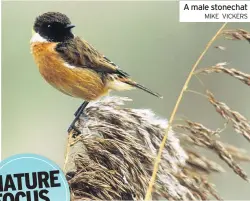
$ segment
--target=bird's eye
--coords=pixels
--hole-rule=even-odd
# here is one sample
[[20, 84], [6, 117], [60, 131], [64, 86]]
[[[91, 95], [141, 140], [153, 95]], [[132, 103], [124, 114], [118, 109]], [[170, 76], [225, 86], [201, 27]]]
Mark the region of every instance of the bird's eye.
[[52, 26], [49, 24], [46, 26], [49, 28]]

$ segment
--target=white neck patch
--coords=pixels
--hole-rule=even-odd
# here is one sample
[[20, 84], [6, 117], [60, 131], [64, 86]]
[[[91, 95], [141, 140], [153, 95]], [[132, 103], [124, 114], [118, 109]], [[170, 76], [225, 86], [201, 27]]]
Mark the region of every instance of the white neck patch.
[[39, 33], [35, 33], [32, 37], [30, 41], [31, 43], [38, 42], [49, 42], [49, 41], [42, 37]]

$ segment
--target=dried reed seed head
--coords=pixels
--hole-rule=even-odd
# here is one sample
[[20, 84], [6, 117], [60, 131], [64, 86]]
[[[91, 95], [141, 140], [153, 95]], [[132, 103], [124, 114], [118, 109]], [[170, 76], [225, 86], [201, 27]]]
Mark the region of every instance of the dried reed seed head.
[[[198, 174], [196, 174], [190, 169], [185, 167], [182, 172], [175, 176], [179, 179], [179, 180], [181, 184], [192, 190], [192, 194], [197, 198], [194, 200], [208, 200], [211, 196], [211, 195], [215, 198], [219, 200], [221, 200], [220, 196], [217, 193], [212, 187], [212, 185], [207, 182], [207, 178], [202, 175]], [[208, 186], [211, 186], [209, 189]]]
[[197, 174], [204, 172], [207, 174], [209, 174], [213, 172], [225, 172], [225, 170], [219, 165], [215, 162], [211, 160], [206, 158], [207, 157], [202, 156], [196, 152], [191, 150], [186, 150], [187, 154], [188, 152], [189, 159], [188, 157], [187, 164], [192, 168], [196, 168], [197, 172]]
[[239, 161], [243, 161], [247, 162], [250, 161], [250, 157], [246, 150], [238, 148], [232, 145], [224, 143], [223, 145], [225, 148], [233, 158], [234, 160]]
[[238, 112], [231, 109], [224, 103], [216, 100], [211, 92], [207, 91], [207, 94], [209, 102], [214, 106], [216, 110], [223, 118], [232, 123], [234, 129], [237, 133], [242, 134], [249, 142], [250, 140], [250, 125], [248, 120], [242, 115]]
[[[145, 194], [152, 171], [155, 156], [167, 125], [167, 121], [157, 117], [149, 110], [145, 110], [129, 109], [120, 107], [129, 99], [114, 97], [108, 97], [98, 102], [91, 103], [85, 112], [85, 116], [79, 124], [83, 134], [77, 139], [78, 143], [73, 143], [73, 146], [79, 145], [81, 151], [77, 151], [69, 158], [74, 159], [75, 170], [68, 177], [71, 189], [71, 193], [75, 200], [86, 199], [127, 199], [131, 200], [144, 198]], [[202, 156], [188, 150], [184, 151], [179, 142], [179, 140], [173, 132], [170, 132], [168, 142], [163, 153], [162, 159], [155, 186], [152, 199], [156, 199], [165, 198], [171, 200], [188, 200], [207, 199], [212, 196], [217, 199], [221, 199], [213, 188], [207, 181], [207, 175], [212, 172], [216, 171], [220, 171], [220, 166]], [[190, 132], [189, 139], [197, 144], [213, 150], [235, 170], [235, 172], [245, 178], [246, 176], [233, 160], [233, 158], [227, 155], [226, 150], [222, 149], [214, 139], [219, 131], [214, 131], [197, 122], [186, 121], [186, 125], [179, 125], [180, 128]]]
[[[164, 134], [167, 124], [166, 120], [156, 117], [152, 111], [148, 110], [127, 109], [121, 107], [127, 99], [115, 97], [108, 97], [100, 101], [92, 103], [85, 109], [85, 117], [78, 123], [83, 134], [78, 141], [83, 151], [76, 156], [70, 156], [75, 158], [74, 162], [76, 167], [75, 174], [69, 181], [72, 191], [76, 197], [86, 197], [98, 199], [124, 199], [124, 196], [130, 199], [143, 199], [152, 173], [154, 159]], [[181, 171], [188, 157], [186, 153], [179, 144], [179, 140], [172, 131], [168, 137], [168, 142], [163, 153], [160, 169], [155, 187], [154, 195], [154, 199], [165, 196], [166, 199], [185, 200], [190, 199], [191, 192], [186, 187], [181, 185], [179, 181], [173, 174]]]
[[248, 40], [246, 41], [250, 42], [250, 32], [247, 31], [243, 29], [233, 29], [229, 30], [225, 30], [222, 32], [222, 36], [223, 35], [227, 38], [225, 39], [238, 40]]
[[217, 65], [206, 68], [200, 69], [195, 72], [196, 74], [200, 73], [207, 74], [215, 72], [216, 73], [224, 73], [233, 77], [250, 86], [250, 74], [245, 73], [240, 71], [233, 68], [227, 68], [224, 66], [228, 64], [226, 63], [221, 63], [219, 64], [215, 64]]
[[215, 46], [215, 48], [221, 50], [225, 51], [226, 49], [226, 47], [220, 46]]
[[229, 166], [230, 167], [234, 170], [234, 172], [240, 176], [242, 178], [247, 181], [248, 181], [248, 177], [247, 175], [239, 166], [233, 159], [233, 158], [225, 148], [221, 142], [217, 141], [214, 142], [214, 147], [215, 151], [219, 154], [220, 158], [226, 162]]
[[[209, 149], [213, 151], [214, 152], [233, 169], [235, 173], [245, 180], [248, 180], [246, 173], [244, 172], [234, 160], [232, 155], [227, 150], [221, 142], [215, 139], [214, 138], [211, 134], [215, 132], [207, 128], [201, 124], [195, 122], [187, 121], [185, 122], [189, 125], [177, 125], [177, 128], [179, 128], [183, 129], [191, 134], [191, 137], [189, 134], [189, 136], [194, 144], [200, 145]], [[217, 103], [217, 102], [210, 92], [207, 93], [211, 96], [211, 102], [215, 104]], [[227, 116], [224, 111], [220, 112], [220, 107], [216, 106], [217, 110], [219, 110], [220, 114], [224, 115], [226, 118]]]

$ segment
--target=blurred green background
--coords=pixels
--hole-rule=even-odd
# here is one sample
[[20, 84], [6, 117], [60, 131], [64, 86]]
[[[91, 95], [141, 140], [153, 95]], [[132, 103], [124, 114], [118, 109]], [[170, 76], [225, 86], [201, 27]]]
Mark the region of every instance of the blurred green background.
[[[83, 37], [141, 83], [158, 92], [164, 96], [163, 101], [138, 90], [126, 92], [113, 92], [112, 94], [131, 97], [134, 101], [127, 106], [138, 108], [151, 108], [159, 115], [165, 118], [169, 117], [182, 86], [191, 67], [207, 43], [221, 25], [220, 23], [179, 23], [178, 16], [178, 2], [42, 2], [34, 2], [3, 2], [2, 7], [2, 127], [2, 159], [14, 154], [27, 152], [41, 154], [48, 157], [62, 166], [67, 135], [66, 130], [73, 117], [74, 112], [82, 101], [65, 95], [56, 90], [46, 83], [40, 75], [31, 55], [29, 43], [33, 23], [36, 16], [48, 11], [59, 11], [68, 15], [76, 26], [74, 33]], [[225, 75], [214, 74], [200, 77], [209, 89], [213, 91], [219, 100], [227, 102], [232, 108], [240, 112], [250, 119], [250, 97], [249, 88], [240, 82]], [[230, 65], [243, 71], [249, 73], [249, 65], [250, 59], [249, 55], [250, 45], [244, 41], [228, 41], [220, 39], [214, 45], [227, 46], [227, 51], [221, 51], [217, 49], [211, 48], [200, 66], [205, 67], [220, 62], [229, 61]], [[177, 118], [186, 117], [201, 122], [214, 129], [223, 125], [223, 121], [203, 97], [192, 94], [186, 94], [181, 105]], [[250, 185], [239, 178], [221, 162], [229, 172], [219, 175], [214, 175], [211, 179], [216, 182], [219, 191], [225, 199], [250, 199]], [[229, 129], [220, 137], [226, 141], [250, 151], [250, 144], [242, 137]], [[231, 23], [228, 27], [250, 29], [249, 23]], [[194, 78], [189, 86], [193, 89], [199, 89], [200, 83]], [[250, 164], [242, 164], [242, 165], [250, 176]], [[217, 160], [218, 156], [210, 155], [211, 158]]]

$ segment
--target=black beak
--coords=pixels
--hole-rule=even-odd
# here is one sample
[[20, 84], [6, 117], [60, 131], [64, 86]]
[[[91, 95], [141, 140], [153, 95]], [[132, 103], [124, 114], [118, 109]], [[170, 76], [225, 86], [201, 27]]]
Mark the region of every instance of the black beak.
[[67, 29], [71, 29], [75, 27], [75, 25], [69, 24], [70, 25], [66, 25], [65, 28]]

